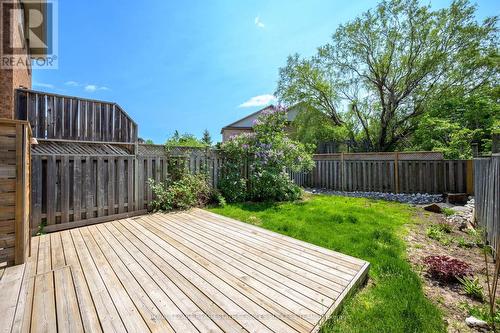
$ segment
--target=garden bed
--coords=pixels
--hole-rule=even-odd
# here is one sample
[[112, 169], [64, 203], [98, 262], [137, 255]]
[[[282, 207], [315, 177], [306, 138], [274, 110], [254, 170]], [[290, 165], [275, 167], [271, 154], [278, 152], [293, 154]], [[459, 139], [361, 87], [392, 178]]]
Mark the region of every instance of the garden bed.
[[[423, 286], [426, 296], [439, 306], [447, 323], [447, 332], [477, 332], [477, 330], [468, 327], [464, 320], [470, 315], [470, 308], [484, 308], [487, 304], [472, 298], [465, 293], [461, 284], [457, 283], [446, 284], [438, 282], [427, 275], [423, 262], [424, 257], [434, 255], [443, 255], [459, 259], [468, 264], [473, 277], [478, 279], [486, 297], [487, 289], [485, 269], [483, 250], [474, 244], [480, 241], [475, 231], [460, 231], [456, 226], [448, 233], [437, 239], [429, 238], [428, 230], [434, 226], [444, 221], [444, 215], [425, 212], [419, 209], [417, 211], [419, 223], [412, 226], [406, 238], [408, 245], [408, 256], [414, 268], [420, 275], [423, 281]], [[491, 257], [489, 257], [491, 266], [492, 267]]]

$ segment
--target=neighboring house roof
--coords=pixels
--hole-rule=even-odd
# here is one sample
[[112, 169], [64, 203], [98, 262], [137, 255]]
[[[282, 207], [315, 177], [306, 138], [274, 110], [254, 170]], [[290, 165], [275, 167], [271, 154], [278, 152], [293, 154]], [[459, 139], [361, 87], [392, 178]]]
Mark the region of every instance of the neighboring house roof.
[[[261, 113], [266, 110], [275, 108], [275, 106], [271, 104], [271, 105], [267, 106], [236, 121], [222, 128], [221, 132], [228, 129], [252, 129], [254, 120], [256, 120]], [[287, 109], [287, 117], [289, 122], [292, 122], [296, 117], [300, 109], [297, 104]]]

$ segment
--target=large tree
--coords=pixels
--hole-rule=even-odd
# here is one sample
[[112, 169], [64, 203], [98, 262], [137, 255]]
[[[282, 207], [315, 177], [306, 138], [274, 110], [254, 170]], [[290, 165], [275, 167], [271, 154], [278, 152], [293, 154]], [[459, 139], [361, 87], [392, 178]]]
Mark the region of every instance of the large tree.
[[499, 80], [498, 63], [498, 42], [497, 17], [491, 17], [478, 24], [474, 16], [476, 8], [465, 0], [454, 1], [448, 8], [433, 10], [428, 6], [421, 6], [417, 0], [394, 0], [381, 2], [374, 10], [368, 11], [352, 21], [338, 27], [329, 43], [319, 48], [317, 55], [309, 59], [302, 59], [297, 55], [289, 57], [287, 65], [280, 70], [280, 78], [276, 94], [285, 103], [307, 102], [326, 113], [334, 124], [340, 126], [353, 122], [351, 137], [368, 143], [369, 149], [381, 151], [393, 150], [414, 134], [420, 119], [427, 111], [430, 103], [458, 87], [467, 95]]

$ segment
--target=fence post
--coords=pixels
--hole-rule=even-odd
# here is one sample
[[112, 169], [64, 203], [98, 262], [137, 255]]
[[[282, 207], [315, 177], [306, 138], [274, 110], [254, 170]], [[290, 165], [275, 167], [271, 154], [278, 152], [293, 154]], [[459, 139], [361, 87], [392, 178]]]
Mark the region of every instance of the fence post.
[[399, 193], [399, 152], [397, 152], [395, 153], [394, 166], [395, 185], [395, 193]]
[[341, 161], [340, 165], [341, 177], [341, 190], [344, 191], [345, 179], [345, 171], [344, 152], [341, 152]]
[[500, 153], [500, 133], [493, 133], [492, 138], [492, 154], [496, 154]]
[[473, 179], [474, 171], [473, 160], [467, 160], [466, 163], [466, 190], [467, 194], [474, 194], [474, 184]]
[[[135, 210], [139, 210], [139, 173], [138, 152], [138, 142], [137, 139], [134, 145], [134, 160], [133, 158], [134, 164], [134, 197], [133, 202]], [[144, 207], [140, 207], [141, 210]], [[129, 212], [130, 210], [130, 205], [129, 207]], [[129, 205], [131, 204], [129, 201]], [[109, 207], [109, 202], [108, 205]]]
[[471, 144], [472, 154], [474, 158], [475, 158], [479, 156], [478, 144], [477, 143], [473, 143]]

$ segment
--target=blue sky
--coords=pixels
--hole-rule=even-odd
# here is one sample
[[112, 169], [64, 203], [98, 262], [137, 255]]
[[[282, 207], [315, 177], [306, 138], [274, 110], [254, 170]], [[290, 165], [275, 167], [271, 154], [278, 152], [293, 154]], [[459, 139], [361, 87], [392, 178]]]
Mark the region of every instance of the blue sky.
[[[313, 55], [317, 47], [327, 42], [338, 25], [375, 6], [377, 1], [360, 0], [352, 1], [322, 0], [210, 0], [165, 1], [89, 0], [84, 1], [58, 0], [59, 34], [59, 66], [57, 70], [33, 70], [33, 89], [111, 101], [120, 104], [138, 123], [141, 137], [153, 139], [157, 143], [162, 143], [176, 130], [182, 133], [187, 132], [200, 136], [206, 127], [215, 141], [220, 140], [220, 128], [262, 107], [257, 104], [267, 104], [276, 87], [279, 67], [284, 65], [288, 55], [296, 52], [304, 56]], [[500, 13], [500, 6], [497, 1], [478, 0], [478, 18]], [[436, 8], [448, 5], [450, 1], [431, 1]]]

